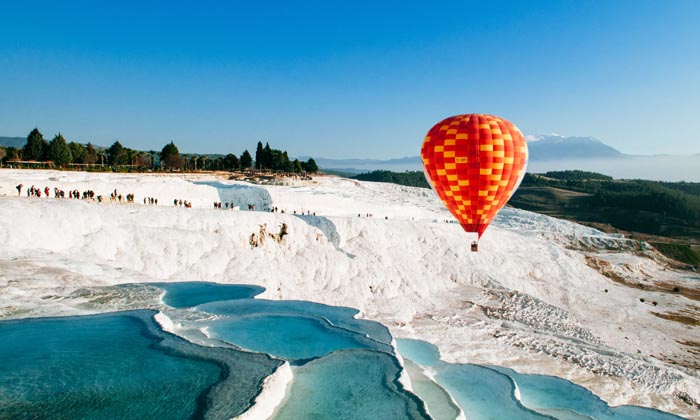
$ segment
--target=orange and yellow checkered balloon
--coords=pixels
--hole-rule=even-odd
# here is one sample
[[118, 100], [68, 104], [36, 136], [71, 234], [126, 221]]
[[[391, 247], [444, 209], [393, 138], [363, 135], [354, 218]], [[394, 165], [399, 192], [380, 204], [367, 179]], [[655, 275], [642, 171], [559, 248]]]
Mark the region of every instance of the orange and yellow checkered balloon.
[[528, 155], [527, 145], [522, 134], [518, 128], [507, 120], [487, 114], [466, 114], [447, 118], [435, 125], [428, 133], [424, 141], [421, 152], [425, 171], [438, 195], [466, 232], [477, 232], [479, 239], [498, 212], [506, 203], [517, 188], [525, 173]]

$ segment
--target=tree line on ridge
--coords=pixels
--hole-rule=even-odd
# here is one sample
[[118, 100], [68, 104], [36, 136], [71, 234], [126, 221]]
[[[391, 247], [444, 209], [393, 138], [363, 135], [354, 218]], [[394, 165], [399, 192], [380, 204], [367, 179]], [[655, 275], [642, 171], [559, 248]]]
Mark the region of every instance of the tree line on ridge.
[[84, 167], [90, 170], [114, 170], [118, 171], [141, 170], [175, 170], [180, 171], [209, 170], [245, 171], [250, 169], [276, 171], [291, 173], [314, 173], [318, 171], [318, 167], [313, 158], [303, 161], [290, 159], [287, 152], [271, 148], [267, 142], [265, 146], [258, 142], [254, 158], [247, 149], [240, 154], [213, 155], [181, 154], [173, 141], [164, 146], [160, 152], [135, 150], [124, 146], [117, 140], [108, 148], [96, 147], [89, 142], [85, 145], [73, 141], [68, 142], [60, 132], [49, 141], [45, 140], [41, 132], [35, 127], [27, 137], [27, 142], [22, 148], [0, 147], [0, 164], [21, 165], [40, 163], [58, 168], [71, 167]]

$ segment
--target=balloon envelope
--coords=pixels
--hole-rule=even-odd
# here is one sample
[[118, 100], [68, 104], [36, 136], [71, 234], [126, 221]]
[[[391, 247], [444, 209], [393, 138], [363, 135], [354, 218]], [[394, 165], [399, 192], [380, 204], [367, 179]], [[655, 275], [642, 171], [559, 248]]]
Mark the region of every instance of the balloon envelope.
[[517, 188], [525, 173], [528, 156], [527, 145], [521, 132], [515, 125], [500, 117], [484, 114], [466, 114], [446, 118], [435, 125], [428, 133], [423, 143], [421, 153], [425, 171], [435, 190], [442, 201], [467, 232], [477, 232], [479, 238], [499, 211], [506, 203]]

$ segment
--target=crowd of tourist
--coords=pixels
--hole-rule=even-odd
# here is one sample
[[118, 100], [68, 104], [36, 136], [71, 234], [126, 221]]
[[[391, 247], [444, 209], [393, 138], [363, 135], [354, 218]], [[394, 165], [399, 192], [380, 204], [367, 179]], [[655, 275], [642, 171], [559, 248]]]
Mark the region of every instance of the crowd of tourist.
[[[52, 190], [47, 186], [43, 188], [32, 186], [26, 190], [27, 197], [42, 197], [49, 198]], [[68, 199], [95, 199], [95, 192], [91, 190], [86, 190], [81, 193], [78, 189], [68, 191]], [[65, 198], [65, 191], [55, 187], [53, 189], [54, 198]], [[16, 186], [18, 192], [18, 196], [21, 196], [24, 185], [20, 184]]]
[[[249, 241], [251, 247], [258, 247], [264, 245], [266, 237], [271, 238], [279, 242], [287, 235], [287, 225], [283, 222], [278, 233], [268, 233], [266, 224], [260, 225], [259, 232], [250, 234]], [[78, 189], [68, 191], [68, 198], [73, 199], [93, 200], [95, 199], [99, 202], [103, 202], [103, 195], [98, 195], [92, 190], [79, 191]], [[133, 203], [135, 199], [135, 194], [129, 193], [124, 195], [116, 189], [109, 194], [110, 202], [120, 203], [124, 202], [129, 203]], [[47, 185], [42, 189], [33, 185], [26, 190], [27, 197], [50, 197], [51, 189]], [[238, 209], [233, 202], [218, 202], [213, 202], [214, 209]], [[174, 198], [172, 204], [176, 207], [192, 208], [192, 203], [186, 199]], [[292, 214], [303, 216], [316, 216], [316, 212], [308, 209], [304, 209], [298, 210], [294, 209]], [[143, 198], [143, 205], [158, 205], [158, 199], [155, 197], [148, 196]], [[280, 209], [277, 207], [269, 207], [263, 203], [263, 211], [267, 211], [275, 213], [286, 213], [284, 209]], [[65, 198], [65, 192], [57, 187], [53, 187], [53, 196], [56, 198]], [[15, 186], [20, 197], [24, 188], [23, 183]], [[371, 213], [363, 214], [359, 213], [357, 217], [363, 217], [371, 218], [375, 216]], [[247, 204], [248, 211], [255, 211], [255, 204]]]
[[[270, 238], [279, 243], [288, 233], [288, 228], [286, 223], [281, 223], [279, 233], [273, 233], [267, 232], [267, 224], [260, 225], [258, 233], [252, 233], [249, 238], [249, 243], [251, 247], [259, 247], [265, 245], [265, 238]], [[98, 195], [92, 190], [79, 191], [78, 189], [68, 191], [69, 199], [97, 200], [99, 202], [103, 202], [103, 195]], [[110, 201], [117, 203], [134, 203], [135, 197], [134, 193], [122, 194], [115, 188], [110, 194]], [[47, 185], [43, 189], [32, 185], [27, 191], [27, 197], [44, 197], [49, 198], [52, 190]], [[235, 209], [234, 202], [214, 202], [214, 209]], [[192, 208], [192, 203], [187, 200], [175, 198], [173, 201], [174, 206], [179, 207]], [[143, 197], [143, 205], [158, 205], [158, 199], [154, 197]], [[55, 198], [65, 198], [65, 192], [57, 187], [53, 187], [53, 193]], [[276, 206], [268, 209], [271, 212], [278, 212], [285, 213], [284, 209], [280, 210]], [[18, 192], [18, 196], [21, 196], [24, 185], [20, 184], [16, 186]], [[248, 204], [248, 210], [255, 211], [255, 204]], [[295, 209], [293, 214], [299, 214], [304, 215], [304, 209], [298, 213]], [[311, 211], [307, 210], [305, 214], [312, 215]]]
[[[91, 190], [79, 191], [78, 189], [68, 190], [68, 198], [73, 199], [96, 200], [100, 203], [104, 201], [103, 196], [95, 194], [95, 191]], [[110, 202], [119, 203], [134, 203], [135, 199], [135, 194], [131, 193], [125, 194], [120, 193], [116, 188], [109, 195]], [[32, 185], [26, 192], [27, 197], [51, 197], [51, 191], [50, 187], [46, 186], [42, 189]], [[232, 201], [230, 202], [213, 202], [214, 209], [238, 209]], [[184, 199], [175, 198], [173, 201], [173, 206], [178, 207], [191, 208], [193, 204], [189, 201]], [[316, 212], [309, 210], [302, 209], [300, 210], [293, 210], [293, 215], [299, 215], [316, 216]], [[143, 198], [143, 205], [158, 205], [158, 199], [155, 197], [148, 196]], [[58, 198], [65, 198], [66, 195], [64, 190], [54, 187], [53, 190], [53, 197]], [[263, 211], [285, 213], [285, 209], [263, 205]], [[23, 183], [15, 186], [20, 197], [24, 188]], [[255, 211], [255, 204], [248, 204], [246, 208], [250, 211]], [[371, 217], [371, 213], [366, 216]]]
[[192, 206], [191, 202], [187, 201], [188, 200], [178, 199], [177, 198], [173, 200], [173, 202], [175, 207], [180, 207], [191, 208]]
[[219, 202], [214, 202], [214, 208], [217, 209], [223, 209], [221, 208], [230, 209], [232, 210], [236, 208], [235, 207], [233, 202], [223, 202], [225, 203]]
[[[33, 185], [26, 190], [27, 197], [41, 197], [50, 198], [53, 190], [53, 197], [61, 199], [66, 197], [65, 191], [55, 187], [51, 191], [51, 187], [46, 186], [42, 189]], [[79, 191], [78, 189], [68, 190], [68, 199], [96, 200], [101, 203], [105, 200], [102, 195], [96, 195], [95, 191], [91, 190]], [[128, 203], [135, 203], [135, 193], [122, 194], [115, 188], [109, 195], [110, 202], [119, 203], [125, 202]], [[144, 205], [158, 205], [158, 199], [154, 197], [144, 197], [143, 201]], [[175, 199], [174, 206], [191, 207], [191, 203], [187, 200]], [[23, 184], [18, 184], [16, 188], [18, 192], [18, 196], [22, 196]]]

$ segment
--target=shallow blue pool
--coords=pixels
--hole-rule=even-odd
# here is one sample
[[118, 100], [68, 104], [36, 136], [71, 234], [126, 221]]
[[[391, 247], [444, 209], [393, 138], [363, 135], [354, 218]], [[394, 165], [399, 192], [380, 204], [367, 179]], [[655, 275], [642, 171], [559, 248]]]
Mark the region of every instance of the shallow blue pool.
[[294, 369], [294, 379], [287, 398], [278, 411], [275, 420], [288, 420], [306, 419], [323, 420], [350, 419], [361, 420], [428, 419], [427, 415], [421, 402], [414, 396], [404, 391], [397, 382], [400, 368], [395, 358], [386, 353], [364, 349], [339, 351]]
[[519, 387], [523, 404], [534, 409], [560, 417], [565, 416], [565, 413], [557, 412], [562, 410], [589, 417], [603, 420], [610, 419], [631, 420], [635, 419], [642, 420], [676, 420], [681, 418], [676, 416], [656, 410], [635, 406], [627, 406], [611, 407], [597, 396], [588, 390], [562, 378], [544, 375], [521, 374], [511, 369], [493, 366], [491, 369], [504, 373], [513, 379]]
[[[426, 419], [428, 410], [445, 419], [454, 418], [458, 405], [468, 419], [533, 419], [556, 418], [564, 420], [594, 419], [679, 419], [669, 414], [636, 406], [610, 407], [591, 392], [564, 379], [540, 375], [525, 375], [502, 367], [444, 363], [436, 346], [419, 340], [397, 340], [398, 351], [409, 361], [417, 382], [417, 395], [404, 389], [399, 380], [402, 370], [393, 349], [390, 331], [380, 323], [356, 318], [357, 310], [301, 301], [273, 301], [253, 298], [265, 289], [255, 286], [189, 282], [149, 284], [165, 291], [163, 312], [173, 317], [182, 332], [195, 332], [211, 346], [200, 346], [161, 330], [153, 320], [154, 310], [140, 310], [79, 317], [32, 319], [0, 322], [0, 419], [68, 418], [73, 419], [165, 418], [233, 418], [248, 409], [262, 388], [263, 380], [286, 360], [290, 362], [294, 377], [286, 398], [275, 413], [274, 419]], [[129, 302], [157, 303], [157, 289], [131, 286], [128, 294], [98, 294], [102, 300], [130, 298]], [[420, 367], [430, 370], [434, 383], [420, 373]], [[516, 383], [522, 399], [514, 396]], [[423, 391], [428, 405], [418, 398]], [[212, 339], [207, 339], [200, 330], [206, 330]]]
[[206, 313], [238, 317], [253, 314], [273, 314], [294, 316], [299, 315], [313, 316], [326, 319], [329, 323], [336, 327], [346, 329], [364, 335], [378, 342], [390, 345], [392, 337], [387, 328], [378, 322], [354, 318], [359, 311], [351, 308], [326, 305], [312, 302], [291, 300], [277, 301], [261, 299], [243, 299], [238, 301], [222, 302], [215, 302], [198, 306], [197, 309]]
[[[438, 383], [450, 393], [460, 406], [468, 418], [477, 419], [522, 418], [556, 418], [564, 420], [593, 419], [605, 420], [609, 419], [622, 420], [677, 420], [682, 418], [661, 411], [635, 406], [610, 407], [596, 395], [584, 388], [564, 379], [551, 376], [521, 374], [511, 369], [494, 366], [484, 366], [469, 364], [452, 364], [441, 361], [437, 347], [429, 343], [419, 340], [397, 339], [397, 345], [400, 355], [422, 366], [432, 370]], [[515, 397], [515, 389], [516, 383], [521, 397], [519, 402]]]
[[151, 285], [158, 287], [164, 290], [163, 303], [174, 308], [188, 308], [211, 302], [244, 299], [250, 299], [262, 293], [265, 289], [261, 287], [252, 285], [225, 285], [207, 282], [173, 282], [171, 283], [151, 283]]
[[206, 323], [210, 335], [249, 350], [266, 353], [291, 361], [305, 360], [320, 357], [341, 349], [367, 348], [392, 353], [391, 345], [379, 340], [390, 338], [387, 330], [381, 325], [370, 321], [356, 320], [352, 317], [356, 312], [343, 308], [336, 308], [309, 302], [289, 301], [251, 300], [219, 302], [200, 306], [197, 309], [205, 312], [224, 316]]
[[172, 347], [159, 347], [160, 338], [150, 333], [142, 316], [130, 314], [113, 314], [96, 316], [38, 319], [0, 322], [0, 418], [15, 419], [64, 418], [69, 419], [148, 418], [186, 419], [205, 410], [204, 398], [208, 389], [221, 379], [222, 368], [214, 362], [182, 356]]

